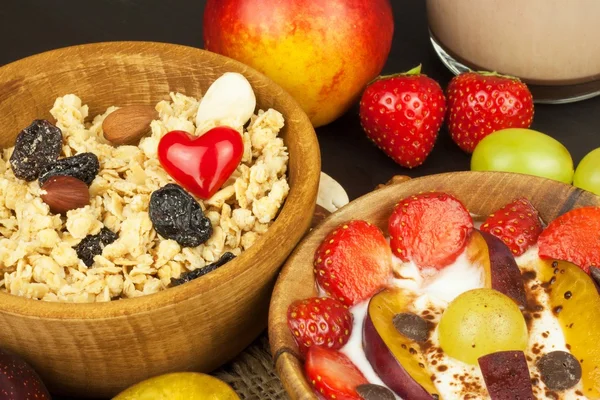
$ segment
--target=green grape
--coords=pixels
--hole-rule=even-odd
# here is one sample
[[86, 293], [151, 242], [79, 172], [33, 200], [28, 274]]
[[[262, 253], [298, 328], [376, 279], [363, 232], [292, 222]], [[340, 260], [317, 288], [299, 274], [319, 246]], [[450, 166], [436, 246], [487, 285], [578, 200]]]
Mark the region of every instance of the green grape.
[[600, 195], [600, 148], [597, 148], [586, 155], [580, 162], [575, 172], [573, 185], [585, 190], [587, 190], [597, 195]]
[[439, 340], [441, 347], [447, 355], [469, 364], [476, 365], [479, 357], [500, 351], [517, 350], [526, 350], [528, 340], [528, 333], [525, 319], [515, 302], [505, 295], [495, 290], [485, 288], [467, 291], [453, 300], [443, 314], [438, 327]]
[[487, 136], [476, 146], [471, 159], [471, 171], [501, 171], [528, 174], [547, 178], [571, 184], [573, 177], [573, 163], [571, 155], [563, 145], [552, 137], [530, 129], [512, 128], [495, 132]]

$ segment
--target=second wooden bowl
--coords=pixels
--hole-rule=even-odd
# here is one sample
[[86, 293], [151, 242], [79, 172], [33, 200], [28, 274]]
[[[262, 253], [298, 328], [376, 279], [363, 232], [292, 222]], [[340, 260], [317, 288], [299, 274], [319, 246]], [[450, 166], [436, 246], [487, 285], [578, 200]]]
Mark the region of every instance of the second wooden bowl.
[[52, 391], [88, 397], [109, 397], [128, 386], [149, 377], [167, 372], [189, 370], [210, 371], [232, 358], [253, 341], [266, 327], [269, 300], [279, 268], [309, 226], [315, 205], [320, 173], [320, 152], [312, 125], [295, 101], [282, 89], [263, 75], [234, 60], [194, 48], [167, 44], [136, 42], [113, 42], [65, 48], [27, 58], [0, 68], [0, 149], [13, 146], [16, 135], [35, 118], [51, 118], [49, 111], [58, 96], [75, 93], [90, 105], [90, 115], [96, 115], [112, 105], [123, 106], [135, 104], [154, 105], [174, 91], [197, 97], [206, 91], [210, 84], [225, 72], [240, 72], [252, 83], [260, 109], [275, 108], [284, 115], [286, 123], [282, 136], [289, 151], [288, 177], [291, 189], [278, 217], [266, 234], [249, 249], [223, 267], [195, 281], [143, 297], [93, 304], [63, 304], [32, 300], [0, 292], [0, 345], [22, 355], [37, 370]]
[[317, 399], [303, 373], [302, 361], [293, 338], [287, 326], [287, 309], [292, 302], [317, 295], [313, 266], [313, 259], [315, 251], [327, 234], [340, 224], [351, 219], [363, 219], [377, 226], [387, 234], [387, 222], [396, 203], [407, 196], [427, 191], [444, 191], [454, 195], [464, 203], [471, 213], [486, 215], [520, 196], [526, 196], [539, 211], [544, 221], [548, 222], [571, 209], [589, 205], [600, 206], [600, 197], [567, 184], [526, 175], [497, 172], [457, 172], [424, 177], [404, 182], [393, 183], [357, 199], [330, 216], [301, 242], [286, 263], [278, 280], [273, 294], [269, 316], [269, 337], [277, 372], [292, 400]]

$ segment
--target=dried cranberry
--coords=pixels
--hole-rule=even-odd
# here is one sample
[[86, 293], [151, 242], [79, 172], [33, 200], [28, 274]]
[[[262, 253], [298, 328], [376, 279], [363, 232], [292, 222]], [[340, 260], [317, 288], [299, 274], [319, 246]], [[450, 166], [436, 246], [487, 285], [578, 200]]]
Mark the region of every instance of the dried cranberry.
[[195, 199], [180, 186], [176, 184], [168, 184], [163, 187], [153, 192], [150, 199], [149, 208], [149, 215], [155, 229], [163, 238], [175, 240], [183, 247], [195, 247], [207, 241], [212, 234], [212, 226], [210, 220], [204, 216], [201, 206]]
[[119, 236], [104, 226], [98, 234], [94, 235], [88, 235], [77, 245], [73, 247], [76, 250], [78, 258], [84, 262], [86, 266], [91, 267], [94, 261], [93, 258], [97, 255], [101, 255], [105, 246], [114, 242]]
[[229, 252], [225, 252], [220, 258], [220, 259], [201, 268], [198, 268], [192, 271], [185, 272], [178, 278], [171, 278], [171, 287], [177, 286], [195, 279], [205, 275], [213, 271], [235, 258], [235, 255]]
[[50, 177], [59, 175], [62, 176], [71, 176], [84, 182], [89, 186], [96, 176], [99, 170], [100, 166], [98, 158], [95, 154], [87, 152], [85, 153], [81, 153], [71, 157], [61, 159], [42, 168], [39, 178], [39, 183], [41, 187]]
[[17, 178], [25, 180], [29, 182], [37, 179], [43, 168], [57, 160], [60, 154], [62, 146], [62, 133], [60, 129], [49, 122], [45, 120], [34, 120], [32, 124], [19, 133], [16, 139], [14, 150], [10, 158], [10, 163], [13, 173]]

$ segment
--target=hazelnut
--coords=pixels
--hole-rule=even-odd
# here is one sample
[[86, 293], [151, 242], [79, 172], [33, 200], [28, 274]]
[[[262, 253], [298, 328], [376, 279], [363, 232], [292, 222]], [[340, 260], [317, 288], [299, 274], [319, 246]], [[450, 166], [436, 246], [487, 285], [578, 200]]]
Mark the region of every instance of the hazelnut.
[[150, 125], [153, 120], [158, 118], [158, 114], [154, 107], [143, 105], [133, 105], [121, 108], [109, 114], [104, 120], [102, 126], [104, 134], [104, 138], [112, 143], [117, 145], [128, 144], [135, 144], [150, 131]]
[[41, 197], [44, 202], [49, 205], [51, 212], [56, 214], [65, 213], [70, 210], [80, 208], [89, 204], [90, 198], [88, 187], [85, 182], [71, 176], [53, 176], [47, 180], [41, 188]]

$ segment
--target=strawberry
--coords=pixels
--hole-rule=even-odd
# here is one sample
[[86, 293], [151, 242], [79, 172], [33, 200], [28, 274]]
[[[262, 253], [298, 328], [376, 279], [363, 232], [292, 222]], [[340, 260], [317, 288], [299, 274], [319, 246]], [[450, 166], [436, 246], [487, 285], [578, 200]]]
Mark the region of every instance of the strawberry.
[[342, 353], [334, 350], [313, 346], [308, 351], [305, 366], [305, 371], [309, 381], [315, 389], [323, 398], [341, 400], [359, 400], [363, 398], [356, 392], [356, 387], [363, 384], [368, 384], [367, 380], [361, 372], [352, 362], [349, 358]]
[[430, 268], [441, 269], [453, 262], [465, 247], [469, 236], [473, 229], [473, 219], [463, 204], [451, 195], [439, 192], [431, 192], [411, 196], [402, 200], [396, 205], [392, 214], [389, 219], [390, 244], [395, 255], [404, 261], [412, 261], [422, 268]]
[[369, 138], [382, 150], [397, 163], [405, 167], [412, 168], [422, 164], [434, 147], [438, 133], [443, 121], [446, 108], [446, 103], [443, 92], [438, 83], [425, 75], [420, 74], [420, 65], [407, 73], [380, 77], [368, 85], [362, 96], [359, 113], [362, 126]]
[[539, 236], [543, 229], [538, 212], [530, 202], [525, 198], [519, 198], [489, 215], [482, 225], [480, 230], [488, 232], [500, 239], [509, 247], [512, 253], [516, 256], [522, 255], [528, 248], [536, 243]]
[[355, 220], [344, 223], [333, 230], [320, 245], [315, 253], [314, 266], [314, 273], [321, 288], [325, 290], [328, 295], [337, 299], [349, 306], [368, 298], [384, 285], [391, 276], [392, 256], [388, 243], [380, 229], [365, 221]]
[[351, 334], [353, 318], [347, 307], [337, 300], [331, 298], [321, 297], [314, 297], [308, 299], [296, 301], [289, 306], [287, 316], [288, 325], [301, 352], [304, 353], [313, 345], [335, 349], [339, 349], [346, 344]]
[[539, 237], [538, 242], [539, 249], [538, 253], [541, 258], [567, 261], [577, 265], [588, 274], [591, 266], [600, 267], [600, 207], [582, 207], [568, 212], [552, 221]]
[[449, 131], [452, 138], [465, 152], [472, 153], [479, 142], [486, 136], [498, 130], [509, 128], [528, 128], [531, 124], [534, 112], [532, 95], [526, 85], [516, 78], [485, 72], [469, 72], [458, 75], [451, 80], [447, 88], [448, 112], [447, 118]]

